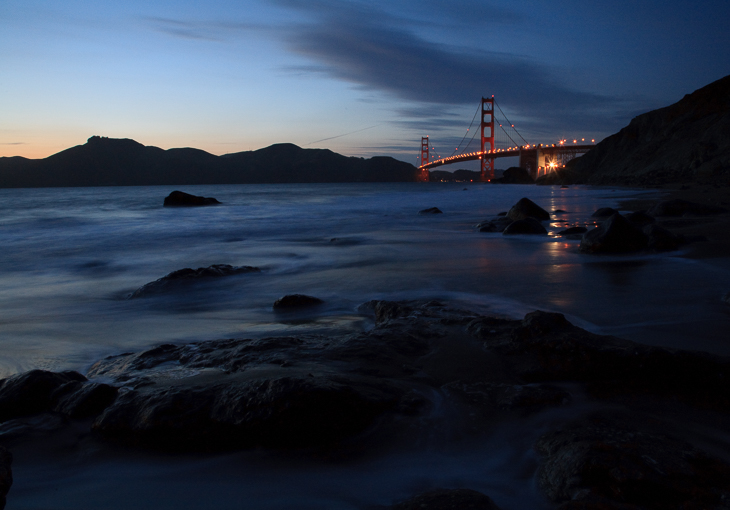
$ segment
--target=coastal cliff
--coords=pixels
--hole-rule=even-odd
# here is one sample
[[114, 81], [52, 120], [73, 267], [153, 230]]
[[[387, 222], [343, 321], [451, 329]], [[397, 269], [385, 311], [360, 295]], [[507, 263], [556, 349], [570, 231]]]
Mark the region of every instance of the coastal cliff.
[[262, 149], [217, 156], [198, 149], [188, 148], [163, 149], [151, 146], [145, 146], [131, 139], [116, 139], [93, 136], [85, 144], [73, 147], [43, 159], [29, 159], [20, 157], [0, 158], [0, 188], [154, 185], [277, 183], [356, 182], [408, 182], [417, 180], [417, 169], [410, 164], [388, 157], [361, 158], [344, 156], [325, 149], [304, 149], [292, 144], [276, 144]]
[[603, 140], [585, 155], [570, 162], [565, 169], [539, 180], [544, 184], [560, 184], [583, 183], [605, 185], [611, 184], [656, 186], [671, 183], [710, 182], [726, 183], [730, 178], [730, 76], [726, 76], [686, 96], [675, 104], [639, 115], [617, 133]]

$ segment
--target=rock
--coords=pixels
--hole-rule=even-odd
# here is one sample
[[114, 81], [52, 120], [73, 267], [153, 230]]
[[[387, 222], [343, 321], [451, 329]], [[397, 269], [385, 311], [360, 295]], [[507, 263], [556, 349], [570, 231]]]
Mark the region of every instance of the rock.
[[503, 211], [501, 212], [500, 212], [496, 215], [499, 217], [507, 216], [508, 211]]
[[51, 409], [71, 418], [80, 419], [98, 415], [116, 399], [118, 392], [118, 388], [102, 383], [82, 382], [74, 380], [64, 384], [55, 390], [51, 396]]
[[72, 371], [57, 373], [40, 370], [34, 370], [10, 377], [0, 382], [0, 423], [15, 418], [50, 411], [53, 392], [63, 385], [72, 381], [81, 382], [88, 381], [83, 375]]
[[642, 228], [655, 222], [657, 220], [652, 216], [647, 213], [647, 212], [642, 210], [642, 211], [633, 212], [627, 215], [626, 219], [637, 227]]
[[179, 191], [172, 191], [164, 200], [163, 207], [183, 207], [196, 206], [219, 205], [220, 203], [217, 199], [193, 195]]
[[534, 184], [535, 180], [531, 177], [526, 169], [519, 167], [511, 167], [504, 171], [503, 175], [504, 176], [497, 181], [506, 184]]
[[203, 268], [194, 269], [186, 268], [175, 271], [159, 279], [144, 285], [133, 292], [127, 299], [135, 299], [176, 289], [193, 282], [210, 278], [214, 278], [254, 272], [260, 272], [260, 268], [249, 266], [233, 266], [226, 264], [218, 264]]
[[318, 298], [311, 296], [298, 294], [284, 296], [276, 300], [273, 305], [273, 309], [289, 309], [307, 307], [319, 305], [325, 302]]
[[341, 440], [364, 431], [382, 413], [396, 406], [399, 395], [384, 385], [362, 384], [351, 378], [306, 377], [279, 377], [267, 379], [236, 379], [217, 384], [144, 388], [123, 393], [94, 422], [92, 429], [109, 439], [170, 451], [220, 451], [259, 446], [278, 449], [318, 447], [335, 444]]
[[600, 208], [594, 212], [591, 216], [591, 217], [602, 218], [606, 218], [610, 217], [615, 214], [619, 212], [618, 211], [612, 208], [608, 207], [603, 207], [605, 208]]
[[414, 309], [410, 306], [404, 303], [378, 300], [372, 300], [360, 306], [358, 310], [363, 311], [368, 310], [374, 312], [376, 323], [381, 324], [393, 319], [408, 317], [414, 313]]
[[648, 243], [648, 238], [644, 233], [629, 222], [628, 220], [618, 213], [614, 213], [600, 226], [584, 234], [580, 246], [580, 251], [586, 253], [625, 253], [639, 251], [645, 249]]
[[478, 408], [518, 409], [530, 411], [537, 411], [545, 407], [559, 406], [571, 401], [571, 394], [561, 388], [544, 384], [532, 384], [524, 385], [486, 382], [466, 383], [459, 381], [447, 384], [443, 388], [449, 392], [458, 395], [467, 400], [472, 405]]
[[481, 232], [503, 232], [508, 225], [512, 223], [513, 220], [505, 216], [499, 216], [491, 220], [487, 220], [476, 225], [476, 228]]
[[671, 251], [677, 249], [685, 243], [683, 238], [674, 234], [666, 228], [656, 224], [650, 224], [643, 228], [643, 232], [648, 236], [648, 243], [647, 247], [652, 250], [659, 251]]
[[529, 218], [533, 218], [539, 221], [550, 221], [550, 214], [545, 210], [527, 198], [522, 198], [509, 210], [507, 216], [514, 221]]
[[547, 230], [541, 225], [539, 221], [529, 216], [528, 218], [517, 220], [509, 224], [503, 231], [503, 235], [527, 234], [540, 235], [547, 235]]
[[572, 227], [558, 232], [557, 235], [568, 236], [576, 236], [583, 237], [581, 236], [589, 230], [585, 227]]
[[405, 501], [396, 504], [390, 507], [391, 510], [499, 510], [499, 507], [487, 496], [479, 492], [468, 489], [437, 489], [415, 496]]
[[730, 292], [728, 293], [726, 293], [721, 300], [730, 305]]
[[651, 215], [657, 217], [668, 216], [672, 217], [681, 216], [701, 216], [719, 214], [727, 212], [727, 209], [721, 207], [696, 203], [680, 199], [673, 199], [671, 200], [661, 201], [654, 205], [648, 212]]
[[433, 207], [422, 210], [421, 209], [418, 213], [419, 215], [436, 214], [442, 214], [442, 211], [436, 207]]
[[0, 510], [4, 509], [6, 505], [6, 497], [13, 483], [13, 478], [11, 466], [13, 458], [12, 453], [2, 446], [0, 446]]
[[695, 508], [723, 508], [730, 497], [730, 466], [722, 461], [708, 456], [685, 442], [662, 434], [637, 430], [605, 420], [588, 420], [542, 436], [534, 447], [545, 459], [538, 473], [539, 484], [550, 500], [557, 503], [566, 502], [560, 509], [647, 509], [665, 510]]
[[568, 212], [562, 209], [555, 209], [553, 212], [553, 214], [563, 214]]

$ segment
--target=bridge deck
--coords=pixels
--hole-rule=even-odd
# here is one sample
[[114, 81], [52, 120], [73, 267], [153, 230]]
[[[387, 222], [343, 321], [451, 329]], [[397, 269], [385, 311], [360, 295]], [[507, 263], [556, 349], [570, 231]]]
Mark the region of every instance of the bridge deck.
[[509, 157], [517, 157], [526, 152], [534, 152], [538, 150], [542, 153], [548, 155], [555, 156], [562, 153], [584, 153], [595, 147], [595, 144], [576, 144], [572, 145], [533, 146], [510, 149], [498, 149], [495, 151], [475, 152], [452, 156], [447, 158], [441, 158], [427, 164], [419, 166], [420, 169], [429, 169], [444, 165], [461, 162], [476, 160], [480, 160], [484, 156], [489, 159], [493, 159]]

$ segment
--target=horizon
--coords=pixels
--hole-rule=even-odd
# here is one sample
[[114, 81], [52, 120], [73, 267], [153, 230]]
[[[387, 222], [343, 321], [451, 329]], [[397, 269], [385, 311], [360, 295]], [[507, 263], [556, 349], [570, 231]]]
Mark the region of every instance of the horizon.
[[42, 0], [11, 0], [0, 5], [0, 41], [4, 105], [0, 126], [0, 155], [40, 159], [85, 142], [92, 135], [130, 139], [162, 149], [192, 147], [217, 155], [255, 150], [279, 143], [292, 143], [303, 148], [319, 148], [354, 157], [390, 156], [417, 165], [420, 137], [428, 135], [436, 148], [457, 146], [482, 96], [493, 95], [530, 143], [553, 143], [560, 138], [586, 137], [598, 141], [626, 126], [635, 115], [668, 105], [729, 73], [730, 37], [724, 26], [730, 7], [707, 1], [692, 3], [646, 1], [593, 7], [563, 0], [548, 6], [530, 1], [487, 4], [473, 0], [454, 7], [441, 0], [392, 4], [385, 2], [280, 0], [237, 4], [222, 0], [203, 6], [191, 1], [108, 5], [79, 0], [58, 6]]

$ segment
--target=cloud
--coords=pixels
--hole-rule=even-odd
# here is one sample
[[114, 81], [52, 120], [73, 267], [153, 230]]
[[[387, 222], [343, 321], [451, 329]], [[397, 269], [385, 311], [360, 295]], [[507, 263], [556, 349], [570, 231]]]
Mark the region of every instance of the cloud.
[[242, 32], [271, 30], [271, 26], [259, 24], [216, 21], [204, 22], [206, 21], [190, 21], [178, 19], [162, 17], [143, 17], [143, 22], [156, 31], [171, 36], [184, 39], [217, 42], [225, 41]]
[[[383, 92], [406, 102], [439, 105], [457, 105], [478, 104], [481, 97], [494, 94], [500, 104], [508, 105], [511, 118], [538, 132], [555, 131], [556, 124], [569, 125], [579, 128], [606, 124], [607, 119], [625, 118], [625, 112], [636, 110], [636, 103], [572, 88], [549, 66], [526, 56], [437, 43], [425, 39], [414, 29], [415, 21], [398, 18], [377, 5], [346, 2], [280, 0], [278, 4], [303, 11], [302, 23], [286, 28], [284, 36], [288, 49], [311, 62], [312, 66], [298, 66], [298, 72], [310, 72], [348, 82], [367, 90]], [[493, 23], [521, 23], [529, 20], [504, 9]], [[444, 7], [445, 3], [440, 0], [430, 0], [430, 4]], [[454, 10], [453, 22], [466, 11]], [[422, 119], [420, 115], [408, 115], [411, 120]], [[479, 16], [490, 11], [487, 5]]]

